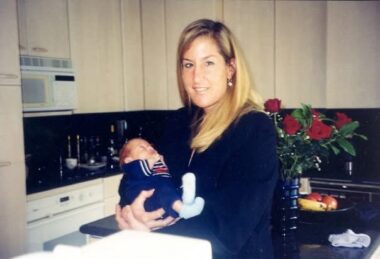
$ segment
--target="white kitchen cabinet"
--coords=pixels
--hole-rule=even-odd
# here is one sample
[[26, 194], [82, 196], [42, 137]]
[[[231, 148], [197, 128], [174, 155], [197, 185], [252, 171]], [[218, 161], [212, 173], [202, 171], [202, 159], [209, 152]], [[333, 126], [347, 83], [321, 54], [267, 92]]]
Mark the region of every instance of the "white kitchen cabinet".
[[121, 0], [121, 17], [123, 60], [124, 95], [124, 110], [130, 111], [133, 110], [144, 110], [144, 87], [143, 64], [142, 39], [141, 21], [140, 2], [139, 0]]
[[254, 87], [264, 99], [275, 97], [274, 81], [274, 46], [275, 42], [274, 31], [274, 1], [267, 1], [225, 0], [223, 11], [224, 21], [234, 34], [238, 40], [240, 44], [248, 66], [252, 83]]
[[0, 117], [0, 179], [0, 202], [1, 206], [0, 215], [0, 258], [9, 258], [21, 254], [25, 252], [26, 227], [26, 219], [25, 215], [26, 209], [25, 166], [24, 159], [24, 153], [22, 113], [19, 60], [17, 25], [17, 9], [15, 0], [1, 0], [0, 5]]
[[69, 34], [67, 5], [67, 0], [32, 0], [18, 0], [19, 25], [20, 49], [21, 54], [46, 57], [63, 58], [70, 58]]
[[115, 207], [118, 203], [120, 199], [118, 192], [118, 190], [121, 178], [122, 178], [123, 174], [122, 173], [116, 175], [103, 178], [103, 182], [104, 204], [104, 216], [106, 217], [115, 214]]
[[123, 62], [121, 19], [121, 9], [120, 0], [111, 0], [107, 1], [99, 0], [69, 0], [69, 7], [70, 41], [72, 52], [72, 56], [73, 66], [75, 70], [78, 89], [78, 109], [74, 112], [83, 113], [124, 111]]
[[24, 248], [26, 233], [26, 220], [25, 215], [26, 197], [25, 174], [23, 132], [21, 103], [21, 87], [0, 85], [0, 141], [1, 145], [0, 150], [0, 184], [0, 202], [1, 206], [0, 215], [0, 258], [8, 258], [20, 254], [24, 252]]
[[17, 24], [17, 20], [16, 5], [14, 1], [10, 0], [5, 0], [0, 2], [0, 66], [0, 85], [13, 85], [20, 86], [20, 70], [18, 54], [18, 41]]
[[276, 1], [275, 24], [275, 96], [283, 101], [284, 106], [288, 108], [300, 107], [300, 103], [310, 104], [314, 107], [325, 107], [326, 101], [326, 9], [327, 5], [326, 1]]
[[328, 1], [327, 6], [327, 80], [326, 86], [327, 92], [327, 108], [380, 108], [380, 68], [380, 1]]

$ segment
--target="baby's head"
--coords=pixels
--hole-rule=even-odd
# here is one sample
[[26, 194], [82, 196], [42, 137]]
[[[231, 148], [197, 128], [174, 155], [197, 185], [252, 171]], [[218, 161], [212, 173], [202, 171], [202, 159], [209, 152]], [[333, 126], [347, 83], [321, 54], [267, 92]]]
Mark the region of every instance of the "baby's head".
[[154, 149], [150, 143], [143, 139], [139, 138], [135, 138], [130, 140], [125, 144], [124, 145], [120, 151], [119, 158], [120, 163], [121, 165], [136, 160], [149, 160], [153, 159], [158, 160], [159, 156], [158, 152]]

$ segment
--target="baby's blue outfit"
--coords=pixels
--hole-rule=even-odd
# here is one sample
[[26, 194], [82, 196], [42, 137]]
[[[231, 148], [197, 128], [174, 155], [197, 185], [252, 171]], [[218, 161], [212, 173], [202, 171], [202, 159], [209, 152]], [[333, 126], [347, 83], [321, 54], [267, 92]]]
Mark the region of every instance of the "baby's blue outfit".
[[160, 160], [155, 163], [151, 170], [147, 160], [136, 160], [120, 166], [124, 173], [119, 186], [119, 190], [120, 200], [119, 205], [123, 207], [132, 203], [142, 190], [148, 190], [155, 189], [154, 195], [145, 201], [144, 206], [146, 211], [151, 211], [162, 208], [166, 211], [164, 217], [171, 216], [177, 218], [179, 214], [172, 209], [172, 204], [177, 200], [182, 200], [179, 191], [173, 183], [168, 169], [164, 162]]

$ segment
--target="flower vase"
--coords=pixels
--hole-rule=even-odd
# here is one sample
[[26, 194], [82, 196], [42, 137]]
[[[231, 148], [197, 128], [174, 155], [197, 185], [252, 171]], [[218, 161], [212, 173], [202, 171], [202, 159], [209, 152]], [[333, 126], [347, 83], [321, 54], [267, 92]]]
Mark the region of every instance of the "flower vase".
[[275, 241], [275, 250], [276, 258], [284, 258], [299, 259], [299, 250], [298, 246], [297, 235], [299, 211], [298, 203], [300, 180], [299, 176], [284, 180], [279, 180], [275, 189], [272, 213], [273, 237]]
[[288, 179], [280, 179], [277, 184], [274, 195], [273, 207], [272, 220], [273, 229], [284, 239], [291, 239], [295, 238], [298, 226], [299, 211], [298, 202], [300, 181], [300, 177], [295, 177]]

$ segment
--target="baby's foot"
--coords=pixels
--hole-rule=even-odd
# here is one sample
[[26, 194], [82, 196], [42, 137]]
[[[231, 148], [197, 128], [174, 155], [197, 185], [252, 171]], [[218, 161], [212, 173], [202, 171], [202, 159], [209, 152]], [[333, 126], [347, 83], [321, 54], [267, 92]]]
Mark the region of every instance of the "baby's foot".
[[204, 207], [205, 202], [203, 198], [197, 196], [192, 204], [183, 204], [182, 208], [179, 213], [179, 216], [182, 218], [186, 219], [199, 215], [202, 211]]
[[183, 189], [182, 200], [185, 205], [188, 204], [192, 204], [194, 201], [196, 190], [195, 175], [192, 173], [187, 173], [183, 175], [182, 180], [182, 185]]

